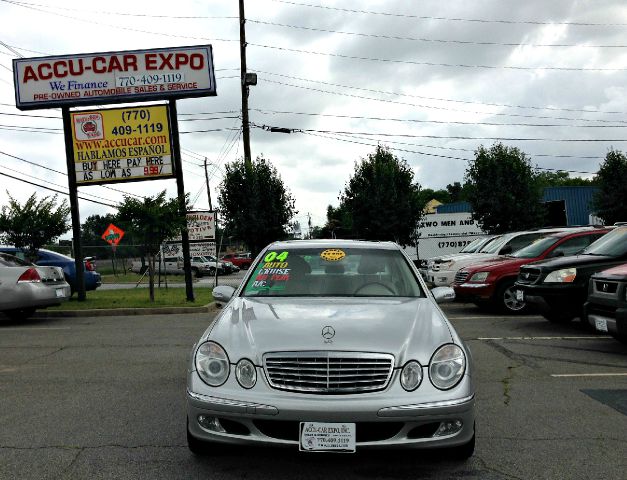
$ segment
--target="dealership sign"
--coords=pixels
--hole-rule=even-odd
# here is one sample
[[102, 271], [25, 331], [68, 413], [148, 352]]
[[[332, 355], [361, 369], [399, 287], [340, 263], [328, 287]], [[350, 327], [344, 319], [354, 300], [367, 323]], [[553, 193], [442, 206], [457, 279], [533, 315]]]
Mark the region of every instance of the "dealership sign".
[[105, 109], [90, 111], [75, 111], [71, 113], [72, 134], [74, 163], [74, 172], [77, 184], [97, 184], [173, 177], [173, 172], [168, 105], [153, 105], [124, 108]]
[[14, 59], [13, 66], [17, 108], [23, 110], [55, 107], [130, 102], [158, 99], [199, 97], [217, 95], [211, 45], [196, 46], [113, 52]]
[[[215, 240], [215, 215], [213, 211], [190, 211], [186, 213], [187, 225], [187, 230], [190, 242], [200, 242], [204, 241]], [[181, 242], [181, 237], [177, 236], [171, 240]]]

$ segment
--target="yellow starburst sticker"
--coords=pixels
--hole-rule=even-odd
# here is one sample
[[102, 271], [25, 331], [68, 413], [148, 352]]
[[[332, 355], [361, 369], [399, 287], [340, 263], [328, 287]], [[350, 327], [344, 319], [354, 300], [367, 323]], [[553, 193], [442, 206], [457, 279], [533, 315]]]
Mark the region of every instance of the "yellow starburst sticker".
[[323, 260], [331, 262], [336, 262], [342, 260], [346, 255], [345, 251], [338, 249], [326, 249], [320, 253], [320, 256]]

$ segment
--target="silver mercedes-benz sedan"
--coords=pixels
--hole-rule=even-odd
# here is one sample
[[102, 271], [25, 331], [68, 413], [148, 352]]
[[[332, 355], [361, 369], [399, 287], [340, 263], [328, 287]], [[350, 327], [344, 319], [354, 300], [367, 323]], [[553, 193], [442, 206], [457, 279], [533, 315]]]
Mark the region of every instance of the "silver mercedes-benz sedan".
[[259, 255], [239, 289], [223, 286], [214, 288], [214, 299], [226, 304], [192, 349], [187, 376], [187, 433], [189, 449], [195, 453], [210, 452], [217, 443], [291, 447], [303, 451], [351, 452], [369, 448], [425, 448], [446, 447], [458, 459], [473, 455], [475, 442], [475, 389], [470, 352], [436, 303], [455, 298], [451, 288], [428, 290], [414, 265], [396, 243], [332, 240], [274, 242]]

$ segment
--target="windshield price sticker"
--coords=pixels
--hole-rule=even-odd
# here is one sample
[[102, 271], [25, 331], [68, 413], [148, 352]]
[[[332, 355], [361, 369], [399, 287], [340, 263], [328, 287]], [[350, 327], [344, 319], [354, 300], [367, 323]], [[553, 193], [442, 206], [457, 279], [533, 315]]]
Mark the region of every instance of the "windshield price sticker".
[[300, 451], [317, 452], [333, 452], [354, 453], [356, 448], [355, 443], [355, 423], [331, 423], [309, 422], [300, 422]]

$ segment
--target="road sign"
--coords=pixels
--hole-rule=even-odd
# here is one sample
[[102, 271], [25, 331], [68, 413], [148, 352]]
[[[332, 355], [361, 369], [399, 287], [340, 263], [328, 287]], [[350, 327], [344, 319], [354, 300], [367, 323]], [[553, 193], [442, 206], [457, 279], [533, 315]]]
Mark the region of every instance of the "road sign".
[[105, 241], [113, 247], [117, 246], [121, 240], [125, 233], [123, 230], [111, 223], [101, 237]]

